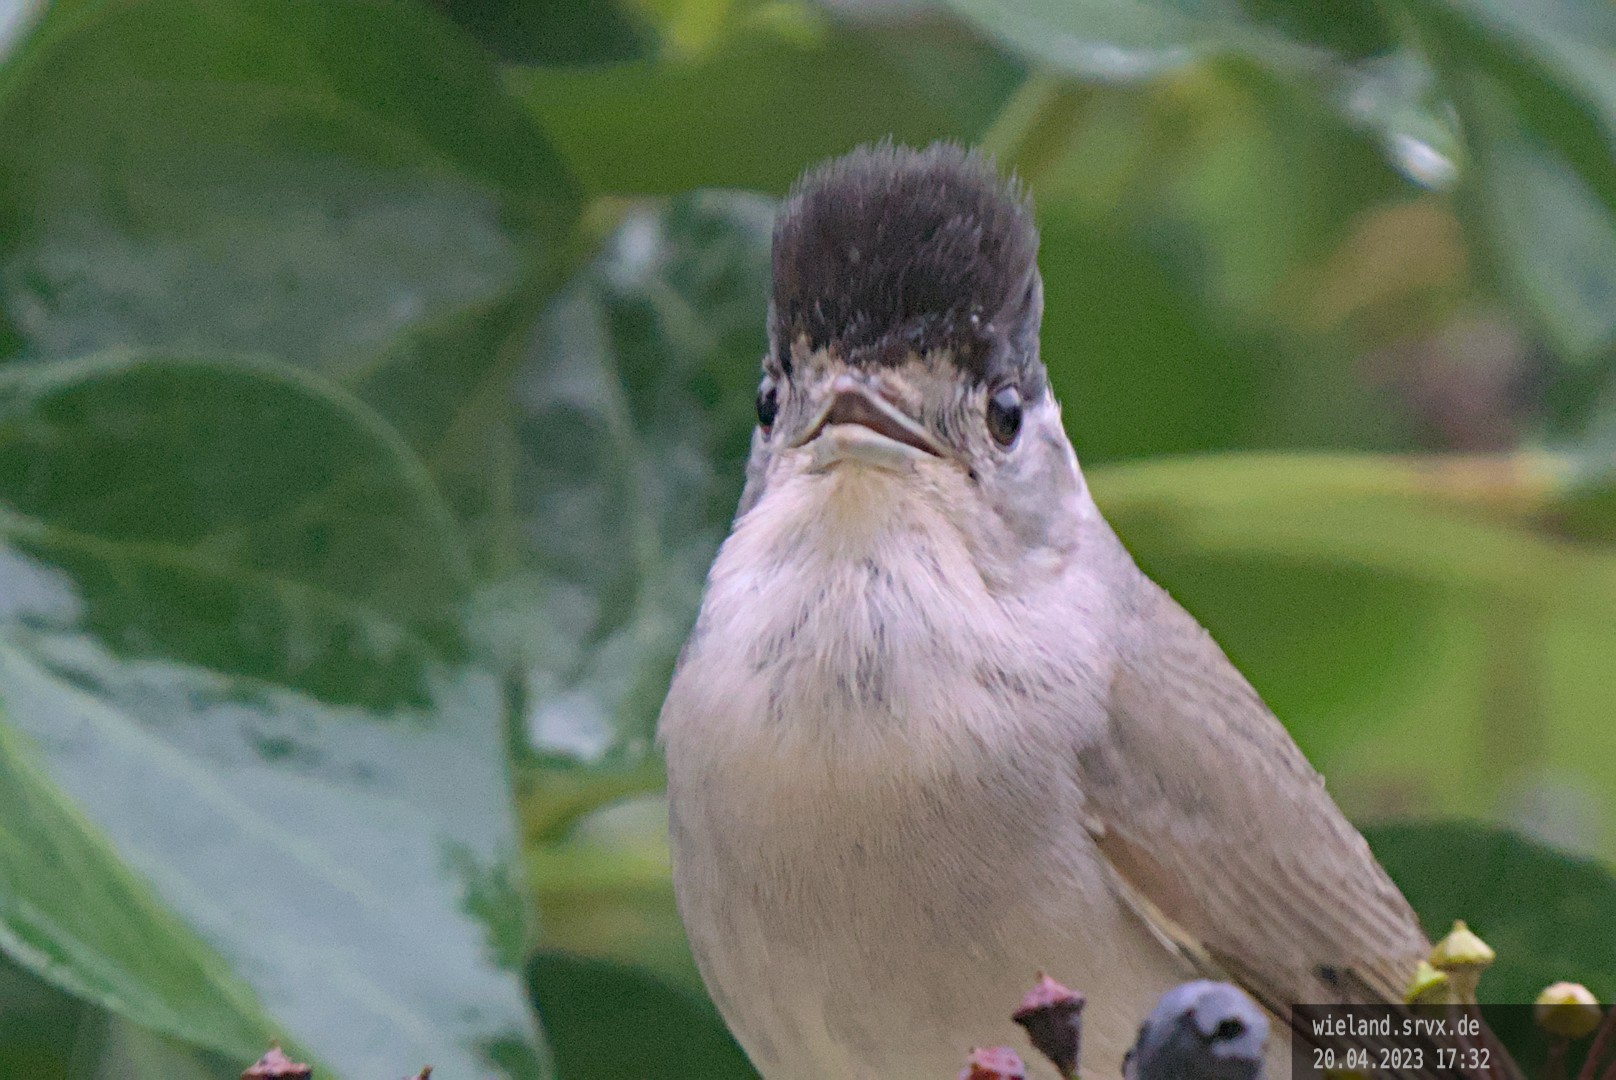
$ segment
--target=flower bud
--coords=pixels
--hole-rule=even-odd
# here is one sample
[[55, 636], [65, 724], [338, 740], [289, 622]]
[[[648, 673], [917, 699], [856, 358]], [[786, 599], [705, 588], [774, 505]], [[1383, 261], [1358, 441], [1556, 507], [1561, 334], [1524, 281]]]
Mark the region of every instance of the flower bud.
[[1435, 945], [1430, 953], [1429, 962], [1435, 969], [1448, 975], [1454, 991], [1462, 1001], [1473, 1002], [1482, 972], [1493, 963], [1496, 957], [1494, 950], [1468, 928], [1464, 920], [1456, 920], [1450, 933]]
[[958, 1074], [957, 1080], [1025, 1080], [1025, 1067], [1018, 1055], [1008, 1047], [974, 1048], [967, 1061], [966, 1067]]
[[1447, 973], [1438, 970], [1427, 961], [1421, 961], [1405, 994], [1405, 1003], [1410, 1004], [1452, 1004], [1455, 1000], [1454, 989]]
[[1034, 1047], [1054, 1064], [1061, 1076], [1069, 1079], [1077, 1075], [1081, 1041], [1081, 1013], [1085, 1003], [1085, 997], [1041, 973], [1037, 985], [1025, 995], [1019, 1008], [1011, 1018], [1026, 1030]]
[[242, 1080], [310, 1080], [313, 1071], [309, 1065], [294, 1062], [287, 1057], [278, 1046], [272, 1046], [265, 1055], [241, 1074]]
[[1584, 985], [1568, 982], [1557, 982], [1544, 989], [1538, 996], [1534, 1005], [1534, 1020], [1540, 1028], [1551, 1034], [1568, 1038], [1581, 1038], [1591, 1033], [1601, 1022], [1601, 1009], [1594, 995]]

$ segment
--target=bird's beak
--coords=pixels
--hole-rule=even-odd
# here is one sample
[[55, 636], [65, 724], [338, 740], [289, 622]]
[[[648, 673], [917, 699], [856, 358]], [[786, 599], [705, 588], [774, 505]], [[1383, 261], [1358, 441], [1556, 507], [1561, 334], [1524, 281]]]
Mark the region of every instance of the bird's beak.
[[864, 381], [846, 373], [834, 378], [827, 404], [816, 421], [809, 425], [807, 433], [796, 445], [812, 445], [815, 468], [822, 468], [836, 461], [853, 460], [890, 467], [908, 465], [923, 457], [945, 457], [945, 450], [925, 429], [884, 398]]

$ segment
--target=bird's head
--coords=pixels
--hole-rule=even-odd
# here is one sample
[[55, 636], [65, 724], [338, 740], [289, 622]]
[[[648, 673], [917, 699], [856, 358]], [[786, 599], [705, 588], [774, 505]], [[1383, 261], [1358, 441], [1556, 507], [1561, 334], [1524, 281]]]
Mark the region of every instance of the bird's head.
[[770, 502], [788, 489], [799, 502], [806, 484], [822, 499], [856, 484], [865, 508], [920, 507], [964, 531], [1030, 549], [1059, 543], [1080, 479], [1038, 351], [1043, 289], [1036, 263], [1038, 238], [1028, 203], [1018, 184], [1003, 181], [984, 157], [944, 143], [922, 151], [886, 146], [861, 149], [811, 171], [798, 183], [779, 214], [774, 233], [768, 355], [764, 358], [754, 438], [741, 514], [768, 512]]

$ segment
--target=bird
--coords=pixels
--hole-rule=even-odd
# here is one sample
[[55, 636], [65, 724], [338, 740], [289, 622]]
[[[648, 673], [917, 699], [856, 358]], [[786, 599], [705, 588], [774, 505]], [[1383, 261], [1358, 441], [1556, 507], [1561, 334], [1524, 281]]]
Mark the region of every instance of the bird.
[[980, 152], [945, 142], [917, 150], [882, 142], [811, 168], [784, 199], [773, 228], [767, 332], [745, 481], [730, 531], [718, 548], [659, 716], [675, 899], [699, 972], [724, 1019], [764, 1080], [917, 1080], [952, 1075], [963, 1048], [1011, 1042], [1007, 1007], [1034, 970], [1043, 970], [1086, 993], [1084, 1072], [1092, 1080], [1117, 1080], [1137, 1026], [1163, 992], [1189, 978], [1228, 979], [1282, 1022], [1295, 1002], [1399, 1002], [1429, 944], [1413, 911], [1277, 718], [1198, 621], [1139, 569], [1094, 502], [1038, 348], [1043, 296], [1031, 197]]
[[1194, 979], [1164, 993], [1140, 1028], [1137, 1040], [1125, 1057], [1124, 1072], [1128, 1080], [1262, 1080], [1264, 1051], [1269, 1029], [1267, 1017], [1247, 996], [1230, 983]]

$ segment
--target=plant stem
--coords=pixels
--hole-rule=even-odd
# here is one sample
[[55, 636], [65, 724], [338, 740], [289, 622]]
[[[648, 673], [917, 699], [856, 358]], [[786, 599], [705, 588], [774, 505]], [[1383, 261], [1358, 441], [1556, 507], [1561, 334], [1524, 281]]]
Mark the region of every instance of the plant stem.
[[1565, 1080], [1565, 1065], [1569, 1042], [1568, 1037], [1560, 1036], [1551, 1040], [1544, 1071], [1544, 1080]]
[[[1616, 1033], [1616, 1007], [1612, 1007], [1607, 1012], [1595, 1036], [1585, 1061], [1576, 1080], [1594, 1080], [1599, 1063], [1603, 1056], [1607, 1045]], [[1605, 1080], [1609, 1080], [1616, 1072], [1616, 1063], [1605, 1074]]]

